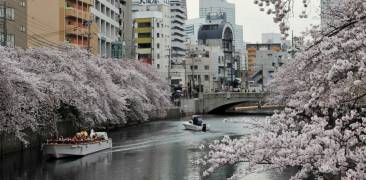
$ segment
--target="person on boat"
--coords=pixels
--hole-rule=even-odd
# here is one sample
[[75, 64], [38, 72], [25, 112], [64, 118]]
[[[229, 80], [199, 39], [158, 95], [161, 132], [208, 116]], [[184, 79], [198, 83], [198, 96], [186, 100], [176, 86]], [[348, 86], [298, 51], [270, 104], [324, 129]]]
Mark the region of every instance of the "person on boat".
[[201, 124], [203, 123], [201, 118], [197, 118], [198, 120], [197, 121], [197, 125], [199, 126], [203, 125]]
[[201, 117], [199, 116], [195, 116], [197, 115], [193, 116], [192, 122], [193, 120], [193, 125], [200, 126], [201, 126], [203, 122], [202, 121]]
[[192, 120], [193, 120], [193, 125], [198, 125], [198, 117], [196, 116], [194, 116]]

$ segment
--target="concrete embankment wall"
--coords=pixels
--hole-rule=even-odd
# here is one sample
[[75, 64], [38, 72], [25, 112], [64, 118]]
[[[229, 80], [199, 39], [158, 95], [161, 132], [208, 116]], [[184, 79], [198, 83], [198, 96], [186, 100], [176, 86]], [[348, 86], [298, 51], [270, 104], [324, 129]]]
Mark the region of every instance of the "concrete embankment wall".
[[[27, 148], [38, 148], [44, 140], [39, 134], [33, 133], [29, 130], [24, 132], [27, 134], [26, 140], [27, 140], [29, 144], [27, 146], [14, 136], [9, 134], [1, 134], [0, 137], [0, 156], [10, 153], [15, 152], [22, 151], [26, 149]], [[75, 124], [71, 121], [62, 121], [64, 122], [59, 122], [57, 125], [59, 134], [61, 134], [65, 136], [69, 136], [79, 129], [74, 125]]]
[[[25, 146], [22, 142], [12, 135], [0, 134], [0, 156], [14, 152], [17, 152], [25, 150], [27, 148], [40, 148], [40, 146], [45, 139], [38, 135], [30, 131], [25, 134], [29, 134], [28, 135], [26, 139], [29, 143], [29, 145]], [[63, 137], [68, 137], [73, 135], [73, 134], [79, 130], [79, 126], [78, 128], [72, 121], [62, 121], [64, 122], [59, 122], [57, 125], [59, 134], [65, 136]], [[180, 112], [180, 108], [176, 107], [172, 107], [167, 110], [167, 116], [163, 118], [154, 117], [149, 120], [151, 121], [164, 120], [175, 119], [179, 119], [181, 114]]]

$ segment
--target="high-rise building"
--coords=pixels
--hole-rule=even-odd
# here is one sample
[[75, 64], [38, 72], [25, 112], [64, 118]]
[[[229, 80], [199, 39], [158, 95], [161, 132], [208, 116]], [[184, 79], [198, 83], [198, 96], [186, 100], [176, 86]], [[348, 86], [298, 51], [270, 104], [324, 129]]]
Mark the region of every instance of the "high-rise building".
[[[26, 17], [27, 11], [26, 7], [28, 2], [25, 0], [13, 1], [9, 1], [0, 0], [0, 21], [1, 25], [0, 30], [0, 45], [5, 45], [9, 47], [18, 47], [27, 48], [27, 15]], [[6, 10], [6, 18], [4, 18], [4, 13]], [[4, 23], [4, 19], [6, 19], [5, 21]]]
[[94, 2], [94, 6], [92, 6], [91, 11], [94, 16], [94, 19], [100, 31], [99, 30], [98, 39], [98, 54], [103, 57], [111, 57], [112, 51], [112, 43], [119, 41], [119, 31], [120, 27], [119, 22], [120, 15], [119, 6], [119, 1], [117, 0], [95, 0]]
[[134, 31], [134, 42], [136, 49], [136, 54], [135, 58], [146, 63], [153, 65], [157, 70], [161, 74], [159, 75], [169, 83], [169, 74], [171, 62], [171, 18], [170, 6], [169, 2], [157, 2], [153, 3], [143, 2], [135, 2], [132, 6], [132, 15]]
[[234, 29], [234, 41], [235, 51], [240, 53], [244, 55], [246, 52], [245, 45], [243, 39], [243, 27], [239, 25], [236, 25], [236, 17], [235, 4], [227, 2], [227, 0], [200, 0], [199, 4], [200, 8], [199, 14], [201, 19], [202, 18], [208, 18], [206, 17], [212, 13], [225, 13], [226, 15], [226, 21], [232, 25]]
[[222, 52], [222, 56], [217, 59], [214, 59], [214, 63], [219, 65], [217, 66], [219, 76], [215, 80], [221, 85], [227, 84], [229, 82], [235, 80], [236, 76], [236, 71], [237, 69], [235, 65], [236, 63], [234, 58], [233, 39], [234, 35], [233, 34], [233, 28], [231, 24], [224, 21], [214, 23], [208, 23], [201, 26], [198, 33], [198, 44], [201, 45], [211, 47], [219, 47], [215, 50], [218, 52]]
[[235, 10], [235, 4], [227, 2], [226, 0], [200, 0], [199, 3], [199, 14], [200, 18], [206, 18], [210, 13], [215, 12], [219, 13], [220, 12], [225, 12], [226, 14], [227, 22], [231, 23], [232, 25], [233, 26], [234, 26], [236, 21]]
[[186, 0], [170, 0], [171, 10], [171, 30], [172, 36], [171, 34], [172, 45], [171, 43], [172, 48], [171, 53], [173, 62], [178, 62], [178, 63], [182, 61], [182, 56], [183, 58], [186, 54], [185, 40], [186, 40], [185, 36], [184, 27], [185, 21], [187, 18]]
[[[35, 0], [27, 1], [27, 34], [28, 38], [27, 45], [29, 47], [40, 47], [42, 46], [57, 47], [61, 44], [68, 43], [90, 50], [94, 54], [98, 54], [98, 28], [96, 24], [93, 20], [93, 16], [91, 12], [91, 6], [93, 6], [93, 0], [59, 0], [55, 1]], [[42, 10], [39, 9], [43, 6]]]
[[204, 18], [193, 18], [195, 19], [190, 19], [186, 20], [185, 25], [186, 42], [189, 44], [198, 44], [198, 33], [199, 29], [202, 25], [206, 23], [206, 19]]

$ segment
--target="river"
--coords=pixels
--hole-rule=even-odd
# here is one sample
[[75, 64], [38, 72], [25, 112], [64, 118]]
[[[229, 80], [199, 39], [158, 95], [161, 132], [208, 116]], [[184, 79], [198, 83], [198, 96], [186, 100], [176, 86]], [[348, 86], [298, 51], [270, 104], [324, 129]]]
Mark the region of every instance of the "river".
[[[113, 139], [113, 149], [104, 151], [80, 158], [66, 159], [57, 160], [51, 159], [47, 159], [38, 151], [34, 151], [10, 155], [1, 161], [0, 174], [0, 180], [202, 180], [223, 180], [231, 176], [236, 170], [238, 166], [226, 166], [219, 169], [214, 173], [206, 177], [202, 177], [203, 167], [195, 165], [192, 162], [204, 156], [208, 152], [203, 152], [198, 148], [202, 144], [206, 144], [217, 139], [221, 139], [224, 135], [235, 136], [241, 136], [250, 133], [250, 129], [244, 127], [240, 124], [227, 122], [223, 119], [232, 120], [240, 120], [244, 119], [254, 121], [264, 121], [266, 117], [260, 116], [247, 116], [243, 117], [237, 116], [232, 117], [222, 116], [205, 116], [206, 123], [210, 125], [210, 132], [194, 132], [184, 130], [179, 120], [152, 122], [132, 127], [125, 128], [110, 134]], [[267, 172], [268, 173], [254, 174], [242, 178], [242, 180], [285, 180], [295, 173], [290, 170], [281, 173]]]

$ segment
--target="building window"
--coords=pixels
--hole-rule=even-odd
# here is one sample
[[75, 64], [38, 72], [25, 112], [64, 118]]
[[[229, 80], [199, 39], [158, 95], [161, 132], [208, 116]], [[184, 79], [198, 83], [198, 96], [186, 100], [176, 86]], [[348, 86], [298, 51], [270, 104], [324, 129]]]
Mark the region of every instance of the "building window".
[[159, 49], [160, 48], [160, 44], [158, 42], [157, 44], [157, 48]]
[[20, 4], [20, 6], [25, 7], [26, 5], [25, 1], [21, 1]]
[[198, 68], [197, 64], [196, 66], [195, 64], [194, 69], [197, 70]]
[[[15, 38], [13, 34], [7, 34], [7, 46], [10, 47], [15, 47]], [[0, 44], [3, 44], [4, 40], [4, 33], [0, 33]]]
[[[6, 8], [6, 16], [8, 20], [14, 20], [15, 18], [15, 10], [12, 8]], [[4, 16], [4, 8], [2, 7], [0, 7], [0, 18], [3, 18]]]
[[21, 26], [20, 29], [21, 32], [25, 32], [26, 30], [25, 26]]
[[160, 54], [157, 54], [157, 59], [160, 59]]
[[157, 33], [157, 38], [161, 37], [160, 36], [160, 33]]
[[204, 68], [206, 69], [204, 70], [209, 70], [209, 66], [207, 65], [206, 64]]
[[157, 23], [157, 27], [160, 27], [160, 23]]
[[160, 64], [157, 64], [157, 69], [160, 69]]
[[205, 81], [209, 81], [209, 75], [204, 75], [204, 77]]

